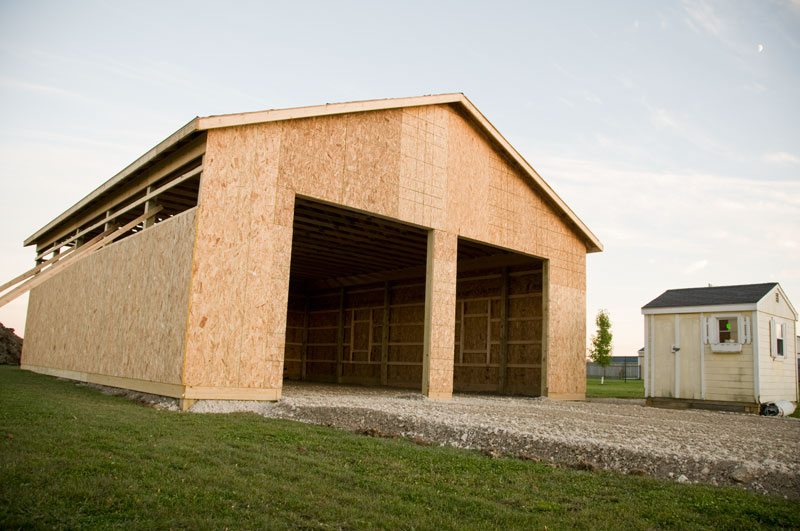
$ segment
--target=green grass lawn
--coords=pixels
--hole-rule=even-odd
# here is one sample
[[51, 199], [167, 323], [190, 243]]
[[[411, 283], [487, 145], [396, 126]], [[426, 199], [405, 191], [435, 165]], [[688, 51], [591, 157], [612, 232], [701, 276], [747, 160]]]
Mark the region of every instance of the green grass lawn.
[[642, 477], [566, 469], [509, 458], [492, 459], [478, 452], [431, 446], [418, 446], [405, 439], [377, 439], [328, 428], [280, 420], [269, 420], [251, 414], [207, 415], [160, 411], [68, 382], [0, 366], [0, 528], [136, 528], [140, 529], [349, 528], [455, 529], [460, 528], [588, 529], [717, 528], [727, 529], [800, 527], [800, 503], [729, 488], [683, 485]]
[[587, 398], [644, 398], [644, 385], [643, 380], [614, 380], [606, 378], [604, 384], [600, 384], [600, 378], [587, 378], [587, 390], [586, 394]]

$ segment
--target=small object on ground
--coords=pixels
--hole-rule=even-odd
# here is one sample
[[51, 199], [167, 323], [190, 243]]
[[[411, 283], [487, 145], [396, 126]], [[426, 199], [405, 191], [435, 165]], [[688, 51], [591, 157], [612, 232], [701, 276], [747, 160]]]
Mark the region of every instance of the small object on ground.
[[10, 433], [9, 433], [4, 436], [8, 439], [13, 439], [14, 437], [14, 435]]
[[421, 437], [417, 436], [412, 436], [408, 438], [412, 442], [420, 446], [431, 446], [432, 442], [428, 441]]
[[753, 476], [753, 471], [751, 467], [746, 464], [740, 464], [734, 468], [730, 475], [731, 479], [738, 483], [744, 483], [750, 480]]
[[648, 472], [642, 469], [638, 468], [633, 468], [635, 469], [631, 469], [628, 473], [629, 475], [638, 476], [649, 476]]
[[689, 482], [689, 480], [686, 475], [681, 474], [677, 479], [676, 481], [679, 483], [685, 483]]
[[782, 400], [781, 401], [771, 402], [761, 404], [760, 413], [763, 416], [789, 416], [795, 411], [795, 405], [788, 401]]
[[599, 467], [595, 464], [589, 461], [584, 460], [576, 464], [574, 468], [578, 470], [593, 471], [598, 471]]
[[491, 448], [483, 448], [481, 451], [483, 454], [493, 459], [497, 459], [497, 458], [501, 457], [501, 454], [495, 450]]

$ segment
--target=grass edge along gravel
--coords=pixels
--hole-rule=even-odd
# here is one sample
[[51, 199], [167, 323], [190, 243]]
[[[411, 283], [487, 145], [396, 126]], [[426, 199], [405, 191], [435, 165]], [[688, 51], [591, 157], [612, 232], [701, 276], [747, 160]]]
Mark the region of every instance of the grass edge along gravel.
[[627, 380], [606, 378], [603, 384], [600, 383], [600, 378], [588, 377], [587, 382], [586, 398], [614, 398], [637, 399], [644, 399], [644, 384], [642, 380], [627, 379]]
[[325, 528], [329, 527], [449, 529], [464, 528], [538, 528], [647, 529], [658, 527], [741, 529], [800, 527], [800, 503], [730, 488], [677, 484], [645, 477], [566, 469], [510, 458], [491, 458], [478, 452], [435, 446], [421, 446], [404, 439], [380, 439], [292, 421], [265, 419], [252, 414], [199, 415], [158, 410], [71, 383], [9, 367], [0, 367], [0, 471], [0, 528], [44, 527], [97, 528], [121, 527], [144, 528]]

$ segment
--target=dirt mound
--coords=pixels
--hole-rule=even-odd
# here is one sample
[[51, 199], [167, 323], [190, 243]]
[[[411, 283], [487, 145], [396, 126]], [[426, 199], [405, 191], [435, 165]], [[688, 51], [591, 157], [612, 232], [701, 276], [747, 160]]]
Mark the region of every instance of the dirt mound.
[[23, 339], [16, 335], [13, 328], [7, 328], [0, 323], [0, 364], [11, 365], [19, 365], [20, 363]]

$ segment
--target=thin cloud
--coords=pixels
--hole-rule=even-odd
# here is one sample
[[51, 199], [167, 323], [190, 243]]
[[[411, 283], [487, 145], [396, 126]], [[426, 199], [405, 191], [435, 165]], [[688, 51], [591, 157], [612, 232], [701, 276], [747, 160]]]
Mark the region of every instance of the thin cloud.
[[36, 93], [73, 99], [88, 100], [85, 96], [59, 87], [30, 82], [23, 80], [8, 78], [0, 78], [0, 85], [16, 90]]
[[800, 165], [800, 157], [790, 153], [784, 152], [773, 152], [771, 153], [767, 153], [762, 156], [762, 161], [768, 164], [783, 166], [796, 166]]
[[684, 274], [689, 275], [693, 274], [707, 267], [710, 260], [704, 259], [702, 260], [696, 261], [690, 264], [684, 270]]
[[705, 2], [691, 1], [684, 1], [683, 6], [687, 17], [685, 18], [687, 25], [697, 33], [705, 32], [717, 38], [721, 38], [725, 31], [725, 23], [715, 13], [712, 7]]

